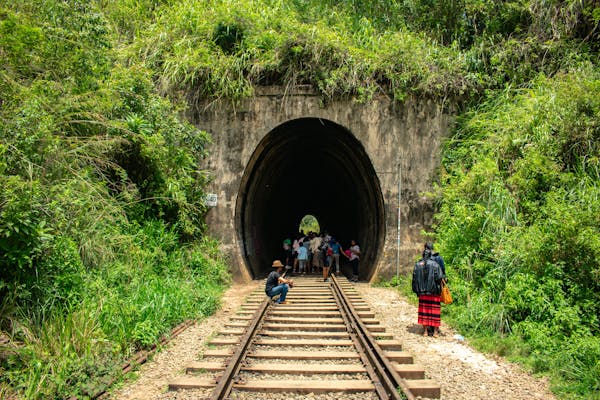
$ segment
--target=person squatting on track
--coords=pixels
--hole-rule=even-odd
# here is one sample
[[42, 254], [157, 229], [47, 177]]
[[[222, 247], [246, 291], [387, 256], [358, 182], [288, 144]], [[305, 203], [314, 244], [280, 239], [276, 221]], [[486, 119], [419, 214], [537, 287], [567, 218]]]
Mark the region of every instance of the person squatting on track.
[[433, 336], [436, 337], [439, 331], [439, 327], [441, 323], [441, 308], [440, 303], [441, 285], [441, 281], [445, 278], [439, 265], [432, 257], [431, 249], [425, 248], [421, 259], [415, 263], [412, 280], [412, 290], [417, 295], [419, 300], [418, 313], [418, 324], [422, 325], [424, 329], [423, 335], [427, 337], [429, 327], [433, 327]]
[[276, 303], [281, 304], [287, 304], [286, 298], [288, 290], [293, 286], [293, 280], [283, 278], [281, 275], [284, 266], [280, 260], [275, 260], [271, 266], [276, 269], [269, 274], [266, 281], [265, 291], [266, 295], [272, 298], [277, 295], [280, 295]]

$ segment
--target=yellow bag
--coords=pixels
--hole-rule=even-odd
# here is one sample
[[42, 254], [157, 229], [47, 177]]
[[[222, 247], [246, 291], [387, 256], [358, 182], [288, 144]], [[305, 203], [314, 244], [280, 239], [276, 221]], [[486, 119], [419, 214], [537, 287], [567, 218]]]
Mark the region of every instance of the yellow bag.
[[448, 305], [448, 304], [452, 304], [453, 301], [452, 296], [448, 287], [447, 284], [443, 283], [440, 298], [441, 296], [441, 302]]

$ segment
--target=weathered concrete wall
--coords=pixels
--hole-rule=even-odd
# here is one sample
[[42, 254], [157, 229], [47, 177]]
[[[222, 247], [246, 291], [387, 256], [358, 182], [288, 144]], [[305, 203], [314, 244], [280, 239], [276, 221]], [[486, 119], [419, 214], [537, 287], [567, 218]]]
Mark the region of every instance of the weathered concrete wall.
[[453, 115], [441, 105], [430, 100], [410, 99], [401, 104], [395, 104], [383, 95], [365, 104], [339, 100], [324, 105], [321, 98], [308, 90], [274, 87], [263, 89], [254, 96], [234, 106], [226, 101], [194, 104], [191, 109], [191, 119], [196, 126], [212, 134], [213, 141], [206, 167], [215, 177], [208, 190], [218, 195], [218, 206], [209, 211], [207, 220], [211, 233], [222, 241], [237, 269], [233, 274], [242, 280], [251, 278], [244, 266], [244, 260], [240, 250], [240, 236], [236, 229], [236, 206], [242, 177], [248, 161], [266, 135], [277, 126], [293, 119], [311, 117], [327, 119], [345, 127], [362, 143], [368, 154], [379, 179], [385, 203], [385, 238], [376, 262], [376, 275], [388, 277], [396, 274], [398, 185], [398, 166], [401, 170], [401, 221], [400, 260], [401, 268], [410, 268], [422, 248], [421, 230], [431, 225], [432, 206], [422, 195], [429, 187], [440, 162], [440, 145], [453, 123]]

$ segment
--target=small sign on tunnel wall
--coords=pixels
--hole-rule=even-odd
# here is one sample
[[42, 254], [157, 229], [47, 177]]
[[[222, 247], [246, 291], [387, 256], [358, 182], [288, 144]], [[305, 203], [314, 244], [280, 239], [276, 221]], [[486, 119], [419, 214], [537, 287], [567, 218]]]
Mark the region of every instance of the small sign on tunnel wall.
[[217, 194], [211, 193], [205, 195], [204, 204], [208, 207], [216, 207], [218, 198]]

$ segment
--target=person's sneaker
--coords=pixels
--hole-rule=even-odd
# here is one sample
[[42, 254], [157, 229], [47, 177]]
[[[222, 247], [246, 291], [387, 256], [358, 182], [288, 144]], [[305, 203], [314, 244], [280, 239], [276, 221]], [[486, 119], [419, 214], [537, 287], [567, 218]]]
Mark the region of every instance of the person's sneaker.
[[290, 303], [287, 301], [282, 301], [276, 304], [282, 304], [285, 305]]

